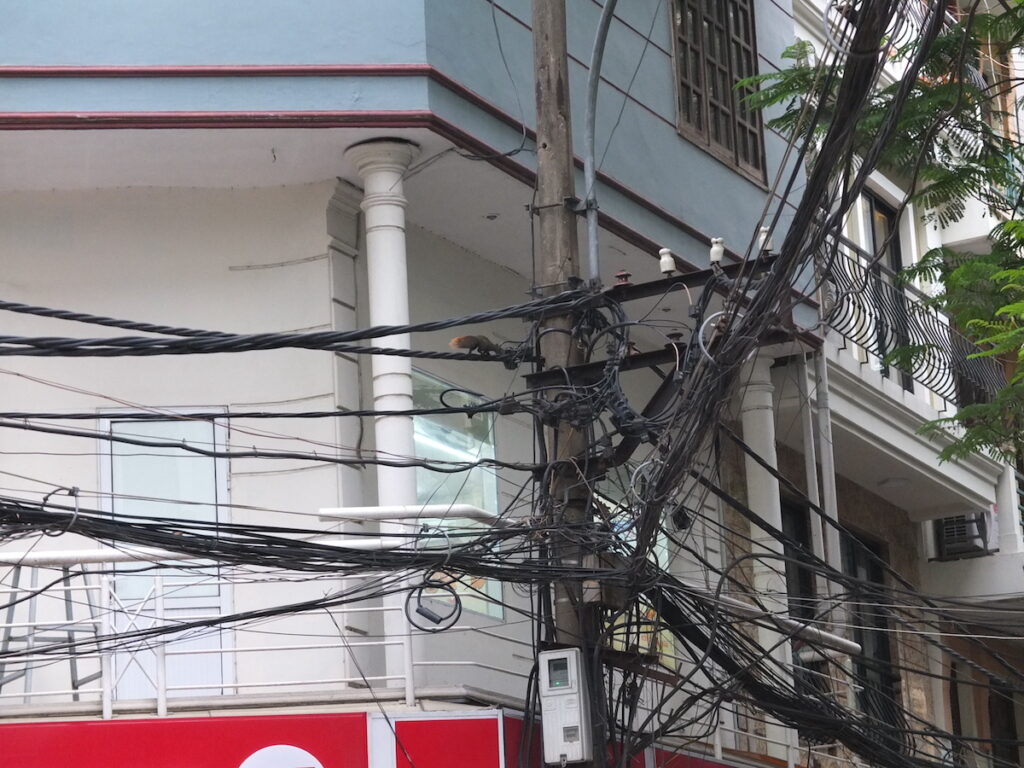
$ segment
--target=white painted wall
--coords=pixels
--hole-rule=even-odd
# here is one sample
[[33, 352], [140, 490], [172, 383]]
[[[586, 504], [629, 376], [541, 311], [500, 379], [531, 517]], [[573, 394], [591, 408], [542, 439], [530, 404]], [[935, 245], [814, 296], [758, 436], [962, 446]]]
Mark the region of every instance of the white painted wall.
[[[10, 194], [0, 196], [0, 245], [6, 266], [0, 278], [0, 296], [20, 301], [159, 323], [240, 332], [330, 329], [332, 320], [331, 288], [324, 214], [332, 184], [251, 190], [140, 189]], [[208, 406], [260, 410], [330, 409], [334, 401], [334, 370], [329, 354], [305, 351], [270, 352], [134, 359], [6, 359], [0, 362], [0, 408], [7, 410], [98, 410], [144, 405], [187, 408]], [[340, 503], [339, 474], [331, 467], [301, 461], [231, 460], [228, 492], [233, 506], [228, 518], [239, 522], [317, 525], [317, 519], [284, 515], [269, 510], [312, 513], [322, 506]], [[79, 486], [84, 507], [103, 508], [98, 441], [5, 430], [0, 433], [0, 485], [8, 492], [36, 500], [55, 486]], [[222, 437], [232, 449], [320, 450], [336, 441], [331, 420], [307, 421], [236, 421]], [[333, 649], [306, 653], [236, 654], [234, 676], [239, 683], [339, 677], [347, 674], [343, 656]], [[237, 647], [277, 645], [300, 642], [288, 632], [310, 632], [328, 638], [337, 631], [325, 616], [284, 621], [235, 636]], [[238, 585], [232, 591], [236, 611], [323, 595], [326, 584]], [[80, 324], [3, 314], [4, 333], [28, 335], [108, 336], [111, 331]], [[58, 665], [39, 671], [33, 686], [67, 687], [66, 668]], [[60, 537], [41, 540], [36, 550], [89, 546]], [[94, 430], [96, 422], [76, 422], [76, 426]], [[52, 601], [41, 612], [63, 609]]]
[[[144, 189], [15, 193], [0, 195], [0, 248], [5, 255], [0, 298], [158, 323], [238, 332], [345, 329], [365, 326], [365, 273], [358, 222], [358, 190], [326, 184], [260, 189]], [[321, 410], [364, 407], [370, 378], [365, 361], [308, 350], [134, 359], [0, 359], [0, 410], [87, 411], [137, 407]], [[375, 502], [374, 472], [302, 462], [231, 459], [228, 482], [233, 521], [330, 527], [316, 518], [283, 513], [315, 513], [319, 507]], [[473, 662], [417, 667], [419, 685], [468, 685], [521, 696], [530, 662], [530, 622], [508, 610], [502, 622], [467, 610], [458, 631], [416, 639], [417, 662]], [[526, 299], [527, 284], [515, 274], [415, 225], [408, 236], [412, 320], [436, 319], [517, 303]], [[235, 634], [236, 648], [335, 643], [327, 650], [238, 653], [231, 658], [233, 680], [244, 686], [262, 682], [357, 678], [359, 672], [336, 641], [337, 628], [327, 615], [287, 618]], [[79, 486], [83, 505], [102, 509], [101, 442], [0, 429], [0, 487], [35, 501], [55, 486]], [[223, 437], [232, 449], [268, 448], [326, 452], [374, 448], [370, 424], [344, 419], [309, 421], [236, 421]], [[426, 361], [415, 365], [426, 372], [490, 397], [524, 387], [524, 382], [500, 364]], [[340, 584], [330, 580], [303, 584], [239, 584], [231, 590], [235, 611], [321, 596]], [[4, 333], [24, 335], [108, 336], [108, 329], [4, 313]], [[532, 455], [532, 423], [520, 415], [501, 418], [495, 429], [499, 456], [529, 460]], [[414, 337], [416, 348], [447, 350], [451, 336], [481, 332], [496, 340], [522, 339], [527, 327], [517, 320]], [[338, 616], [350, 643], [380, 640], [379, 612]], [[54, 665], [35, 674], [33, 690], [67, 688], [67, 666]], [[363, 648], [356, 654], [361, 672], [371, 677], [384, 673], [381, 654]], [[503, 475], [499, 486], [502, 504], [510, 502], [526, 474]], [[91, 541], [45, 538], [35, 549], [92, 547]], [[526, 610], [529, 601], [506, 585], [504, 599]], [[36, 617], [59, 616], [64, 606], [51, 600]], [[242, 687], [238, 693], [269, 693], [272, 689]], [[485, 636], [466, 631], [474, 626], [488, 630]]]

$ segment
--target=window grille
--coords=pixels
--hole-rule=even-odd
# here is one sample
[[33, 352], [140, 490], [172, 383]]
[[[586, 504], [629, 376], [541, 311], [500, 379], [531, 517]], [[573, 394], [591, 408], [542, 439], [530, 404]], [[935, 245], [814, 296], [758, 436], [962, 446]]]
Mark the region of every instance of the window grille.
[[721, 159], [762, 181], [765, 170], [760, 113], [747, 107], [745, 100], [755, 89], [751, 86], [735, 88], [738, 81], [756, 74], [756, 52], [752, 0], [675, 0], [674, 19], [679, 90], [679, 126], [682, 133]]

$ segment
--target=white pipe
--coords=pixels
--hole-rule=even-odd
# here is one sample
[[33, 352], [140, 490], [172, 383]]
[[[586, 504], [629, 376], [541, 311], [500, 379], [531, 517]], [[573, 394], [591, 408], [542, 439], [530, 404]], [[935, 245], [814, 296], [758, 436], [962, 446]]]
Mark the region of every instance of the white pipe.
[[494, 526], [502, 527], [514, 525], [515, 522], [482, 508], [467, 504], [429, 504], [427, 505], [401, 505], [328, 508], [321, 508], [318, 513], [322, 519], [375, 520], [396, 520], [447, 519], [460, 518], [489, 523]]
[[725, 595], [718, 594], [704, 586], [695, 582], [682, 580], [687, 589], [713, 601], [725, 612], [753, 619], [764, 619], [772, 622], [788, 633], [820, 645], [852, 655], [859, 655], [862, 650], [859, 644], [806, 623], [766, 611], [756, 606]]
[[838, 507], [829, 393], [828, 361], [823, 349], [817, 353], [815, 361], [817, 378], [816, 401], [817, 410], [822, 487], [822, 507], [828, 520], [825, 525], [826, 562], [832, 569], [842, 572], [839, 530], [836, 526], [838, 522]]
[[[361, 203], [365, 233], [365, 255], [368, 278], [368, 305], [371, 325], [406, 325], [410, 319], [406, 254], [404, 176], [419, 151], [414, 144], [398, 140], [381, 140], [360, 143], [349, 148], [345, 154], [363, 181], [364, 193]], [[413, 408], [411, 358], [375, 354], [371, 360], [373, 380], [372, 389], [374, 410], [407, 411]], [[388, 675], [404, 675], [406, 704], [415, 705], [413, 673], [412, 628], [405, 611], [401, 593], [384, 597], [385, 604], [403, 604], [403, 610], [396, 614], [385, 614], [384, 634], [410, 638], [397, 655], [390, 648], [384, 653]], [[388, 416], [375, 419], [375, 450], [384, 457], [402, 459], [415, 457], [414, 427], [411, 416]], [[414, 468], [377, 465], [377, 501], [382, 505], [416, 505], [418, 495]], [[410, 333], [380, 338], [377, 345], [408, 349], [411, 345]], [[401, 528], [386, 522], [381, 525], [381, 534], [400, 533]]]
[[[107, 720], [112, 719], [113, 705], [113, 676], [112, 653], [104, 641], [100, 655], [102, 719]], [[101, 633], [103, 637], [109, 638], [113, 629], [111, 619], [111, 584], [108, 576], [102, 576], [100, 580], [101, 589], [99, 603], [101, 623]]]
[[[156, 666], [157, 717], [166, 717], [167, 709], [166, 644], [158, 639], [155, 648]], [[154, 580], [155, 617], [159, 625], [164, 625], [164, 591], [163, 576], [157, 575]]]
[[[818, 476], [814, 416], [812, 410], [808, 381], [809, 371], [806, 357], [802, 354], [798, 358], [798, 370], [797, 374], [799, 397], [798, 409], [800, 413], [803, 438], [803, 448], [808, 501], [813, 505], [820, 508], [820, 498]], [[821, 561], [825, 562], [825, 544], [823, 527], [824, 523], [818, 514], [810, 512], [808, 518], [812, 553]], [[829, 587], [824, 575], [814, 574], [815, 594], [821, 598], [828, 594]]]

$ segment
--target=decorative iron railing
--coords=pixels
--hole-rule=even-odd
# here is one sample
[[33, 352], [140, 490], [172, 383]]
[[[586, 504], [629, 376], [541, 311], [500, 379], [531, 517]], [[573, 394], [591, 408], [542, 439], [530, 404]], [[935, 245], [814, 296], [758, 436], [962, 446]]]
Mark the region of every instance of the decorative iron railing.
[[998, 361], [985, 357], [973, 357], [980, 349], [949, 323], [947, 317], [926, 303], [927, 296], [911, 286], [901, 284], [894, 273], [877, 263], [871, 254], [843, 238], [834, 243], [822, 264], [825, 276], [824, 319], [830, 327], [875, 357], [883, 374], [889, 375], [891, 368], [899, 372], [907, 389], [911, 389], [910, 378], [957, 406], [989, 400], [1006, 382]]

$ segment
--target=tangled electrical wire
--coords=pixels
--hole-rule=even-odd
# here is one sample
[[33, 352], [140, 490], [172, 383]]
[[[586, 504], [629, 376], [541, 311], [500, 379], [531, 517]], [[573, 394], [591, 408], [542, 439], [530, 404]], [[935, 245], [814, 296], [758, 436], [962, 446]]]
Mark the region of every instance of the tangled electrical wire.
[[[503, 512], [501, 525], [381, 534], [346, 533], [343, 541], [327, 540], [323, 529], [121, 514], [0, 496], [0, 542], [30, 541], [42, 535], [76, 535], [145, 556], [155, 565], [200, 571], [212, 564], [242, 572], [287, 572], [301, 579], [331, 579], [331, 591], [319, 598], [89, 637], [75, 637], [0, 651], [0, 665], [64, 654], [135, 647], [164, 638], [399, 595], [409, 622], [424, 634], [455, 630], [474, 578], [512, 585], [521, 601], [505, 605], [532, 621], [534, 650], [551, 645], [557, 635], [551, 584], [573, 584], [581, 624], [597, 630], [580, 639], [596, 696], [595, 724], [619, 768], [652, 743], [692, 744], [729, 720], [755, 744], [777, 723], [795, 729], [807, 745], [838, 745], [874, 765], [936, 767], [994, 742], [942, 729], [898, 689], [893, 678], [951, 683], [954, 676], [929, 665], [930, 652], [967, 668], [983, 681], [958, 678], [958, 683], [1024, 693], [1024, 673], [995, 646], [971, 635], [984, 628], [996, 639], [1007, 636], [1007, 626], [966, 613], [967, 606], [921, 594], [856, 537], [843, 529], [847, 546], [886, 577], [876, 581], [840, 571], [758, 513], [757, 499], [742, 501], [722, 476], [724, 442], [769, 470], [821, 525], [836, 524], [795, 485], [723, 425], [746, 364], [774, 331], [785, 331], [797, 276], [811, 272], [824, 281], [832, 265], [819, 263], [875, 165], [909, 87], [898, 94], [868, 149], [854, 146], [852, 129], [867, 104], [898, 31], [905, 29], [908, 4], [899, 0], [860, 0], [855, 23], [832, 25], [833, 51], [823, 76], [837, 95], [832, 113], [810, 102], [798, 145], [800, 162], [794, 162], [768, 229], [775, 230], [797, 184], [805, 182], [780, 250], [773, 259], [752, 245], [736, 274], [716, 269], [689, 307], [690, 343], [671, 343], [674, 358], [647, 404], [638, 406], [621, 377], [632, 350], [631, 329], [652, 322], [634, 321], [611, 293], [577, 290], [467, 317], [339, 333], [236, 334], [157, 325], [2, 301], [0, 309], [156, 335], [94, 338], [0, 336], [0, 355], [102, 357], [202, 354], [292, 348], [362, 354], [392, 354], [457, 361], [494, 360], [513, 368], [543, 364], [539, 345], [544, 333], [567, 333], [598, 373], [585, 379], [566, 369], [553, 371], [557, 382], [459, 407], [438, 405], [402, 411], [190, 412], [183, 419], [290, 419], [525, 414], [534, 420], [539, 440], [535, 461], [437, 461], [356, 452], [237, 451], [54, 425], [48, 421], [94, 419], [96, 413], [10, 412], [0, 414], [0, 427], [209, 457], [296, 460], [350, 466], [379, 464], [451, 474], [486, 471], [523, 473], [532, 492], [526, 515], [516, 514], [519, 497]], [[491, 356], [365, 346], [359, 343], [400, 333], [434, 331], [506, 318], [530, 320], [526, 339]], [[587, 451], [567, 458], [540, 433], [553, 424], [567, 424], [587, 436]], [[915, 21], [922, 34], [921, 52], [906, 65], [911, 85], [943, 20], [943, 3]], [[787, 594], [786, 580], [793, 576], [818, 582], [825, 590], [803, 600]], [[586, 498], [586, 520], [569, 523], [565, 508], [578, 491]], [[536, 668], [525, 692], [528, 720], [537, 712]], [[171, 418], [168, 414], [139, 409], [123, 416], [138, 421]], [[830, 630], [840, 632], [862, 652], [837, 651]], [[667, 560], [671, 550], [698, 579], [680, 577]], [[543, 320], [571, 315], [571, 328], [545, 329]], [[67, 572], [31, 593], [43, 594], [71, 578]], [[31, 597], [23, 594], [0, 606], [9, 612]], [[566, 551], [592, 553], [578, 562], [558, 557]], [[709, 543], [724, 554], [718, 563], [709, 553]], [[884, 645], [890, 658], [870, 659]]]

